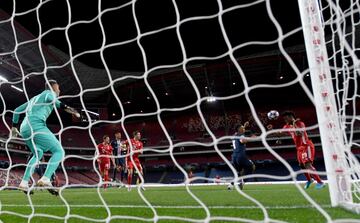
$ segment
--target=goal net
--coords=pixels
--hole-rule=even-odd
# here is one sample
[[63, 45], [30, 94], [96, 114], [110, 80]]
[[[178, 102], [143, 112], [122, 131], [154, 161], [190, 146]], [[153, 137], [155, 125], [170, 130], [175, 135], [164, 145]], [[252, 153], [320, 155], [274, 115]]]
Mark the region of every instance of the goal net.
[[[138, 1], [112, 2], [97, 0], [84, 7], [84, 2], [46, 0], [25, 4], [15, 0], [0, 6], [0, 89], [1, 107], [0, 219], [9, 223], [12, 219], [31, 221], [48, 219], [61, 222], [81, 221], [96, 222], [182, 221], [195, 222], [226, 221], [253, 222], [290, 222], [298, 219], [276, 216], [272, 211], [302, 208], [314, 209], [323, 220], [333, 221], [332, 209], [340, 206], [360, 214], [360, 130], [359, 97], [360, 3], [356, 0], [298, 0], [288, 4], [284, 0], [212, 1], [189, 1], [171, 0], [158, 2]], [[67, 102], [81, 112], [81, 119], [71, 118], [56, 109], [49, 125], [65, 149], [65, 157], [57, 170], [59, 197], [38, 197], [43, 193], [32, 183], [30, 188], [35, 195], [26, 194], [21, 202], [11, 190], [18, 189], [29, 152], [22, 138], [9, 137], [12, 116], [15, 108], [41, 92], [45, 82], [54, 78], [60, 83], [61, 93], [59, 100]], [[126, 184], [127, 173], [117, 182], [116, 169], [112, 182], [104, 182], [99, 171], [97, 147], [105, 134], [122, 133], [122, 140], [130, 141], [134, 130], [140, 130], [144, 144], [142, 165], [147, 170], [143, 177], [138, 166], [133, 167], [147, 190], [141, 191], [142, 182], [131, 191], [113, 189]], [[326, 183], [326, 204], [312, 193], [303, 189], [305, 171], [299, 168], [296, 159], [295, 148], [289, 136], [276, 137], [284, 124], [281, 117], [270, 121], [266, 114], [271, 110], [293, 110], [307, 125], [305, 129], [316, 146], [315, 166], [320, 166], [316, 172]], [[249, 122], [246, 134], [252, 137], [247, 144], [247, 152], [257, 168], [254, 173], [240, 176], [231, 162], [234, 127]], [[246, 189], [247, 185], [256, 192], [283, 196], [284, 187], [260, 188], [266, 185], [291, 185], [292, 191], [305, 201], [306, 205], [285, 202], [270, 207], [271, 202], [263, 200]], [[231, 196], [217, 192], [221, 186], [224, 191], [231, 182], [241, 182], [246, 181], [244, 191], [236, 183]], [[258, 209], [257, 215], [235, 214], [230, 211]], [[133, 154], [123, 154], [120, 150], [115, 159], [127, 157], [134, 161]], [[337, 219], [343, 222], [350, 217], [346, 214]], [[46, 164], [50, 153], [46, 153], [42, 164]], [[170, 193], [166, 188], [181, 188]], [[214, 200], [208, 199], [209, 193], [214, 193]], [[110, 186], [107, 191], [102, 188], [105, 184]], [[183, 209], [193, 214], [185, 215]], [[151, 194], [152, 190], [160, 193]]]

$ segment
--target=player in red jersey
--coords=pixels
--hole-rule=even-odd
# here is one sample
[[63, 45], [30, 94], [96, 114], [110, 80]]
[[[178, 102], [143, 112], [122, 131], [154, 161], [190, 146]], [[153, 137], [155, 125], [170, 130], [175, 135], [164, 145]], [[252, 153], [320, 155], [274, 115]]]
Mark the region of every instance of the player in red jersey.
[[[131, 190], [132, 176], [134, 172], [135, 165], [138, 171], [138, 178], [137, 182], [140, 183], [141, 180], [140, 175], [143, 176], [143, 169], [139, 159], [139, 154], [143, 154], [143, 143], [139, 140], [141, 139], [141, 135], [140, 131], [135, 131], [133, 134], [134, 138], [130, 139], [130, 144], [128, 140], [125, 141], [125, 145], [127, 146], [128, 153], [127, 151], [128, 156], [126, 156], [126, 161], [128, 176], [128, 188], [129, 192]], [[142, 185], [140, 189], [145, 190], [145, 189]], [[130, 153], [133, 152], [132, 154]]]
[[[295, 144], [297, 152], [297, 159], [301, 168], [313, 171], [317, 171], [313, 165], [315, 154], [315, 148], [313, 143], [308, 137], [306, 130], [304, 130], [305, 126], [304, 122], [299, 119], [297, 119], [294, 113], [290, 111], [285, 111], [282, 115], [285, 122], [286, 123], [283, 128], [289, 130], [287, 133], [291, 136]], [[307, 182], [304, 187], [305, 189], [309, 188], [312, 182], [312, 178], [317, 180], [316, 189], [320, 189], [325, 186], [318, 174], [312, 173], [313, 174], [305, 173], [304, 174], [307, 180]]]
[[[103, 179], [103, 181], [107, 182], [111, 179], [109, 178], [110, 160], [111, 160], [114, 167], [115, 169], [116, 167], [116, 166], [114, 158], [110, 156], [112, 156], [113, 149], [110, 143], [110, 139], [108, 135], [104, 135], [103, 138], [103, 142], [98, 145], [98, 147], [97, 145], [99, 158], [97, 160], [99, 167], [100, 172]], [[104, 188], [107, 188], [107, 184], [104, 184]]]

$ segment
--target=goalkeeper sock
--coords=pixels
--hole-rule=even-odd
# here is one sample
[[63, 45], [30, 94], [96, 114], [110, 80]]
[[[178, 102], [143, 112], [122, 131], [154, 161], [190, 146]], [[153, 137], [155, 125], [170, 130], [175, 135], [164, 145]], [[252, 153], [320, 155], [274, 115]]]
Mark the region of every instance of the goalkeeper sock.
[[19, 186], [22, 187], [28, 187], [28, 181], [24, 180], [22, 180]]
[[132, 181], [132, 176], [130, 175], [128, 175], [128, 185], [131, 185]]
[[38, 180], [41, 181], [46, 182], [50, 182], [50, 179], [48, 177], [44, 176], [43, 176]]

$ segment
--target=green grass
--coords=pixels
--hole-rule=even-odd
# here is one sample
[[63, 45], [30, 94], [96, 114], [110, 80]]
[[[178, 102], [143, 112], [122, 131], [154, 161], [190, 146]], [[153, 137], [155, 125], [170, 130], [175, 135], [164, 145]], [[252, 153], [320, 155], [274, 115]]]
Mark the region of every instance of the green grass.
[[[141, 198], [136, 188], [129, 192], [124, 189], [111, 188], [105, 191], [101, 188], [100, 193], [110, 209], [106, 210], [96, 189], [67, 189], [62, 192], [63, 197], [70, 206], [69, 211], [61, 198], [52, 196], [46, 191], [36, 191], [31, 197], [34, 207], [34, 215], [29, 222], [42, 222], [46, 223], [55, 222], [64, 222], [64, 217], [68, 218], [68, 223], [93, 222], [85, 219], [99, 220], [105, 222], [106, 218], [111, 218], [111, 223], [120, 222], [142, 222], [138, 219], [145, 219], [151, 221], [155, 215], [153, 211], [160, 217], [159, 222], [182, 222], [167, 218], [166, 216], [203, 220], [207, 217], [207, 213], [187, 191], [185, 187], [160, 187], [156, 188], [148, 188], [142, 195], [156, 208], [152, 211]], [[294, 185], [246, 185], [243, 192], [254, 198], [266, 207], [269, 218], [289, 222], [326, 222], [326, 218], [306, 200]], [[224, 217], [257, 220], [262, 221], [265, 217], [264, 213], [257, 205], [234, 190], [228, 191], [225, 186], [190, 186], [190, 191], [208, 207], [210, 217], [215, 219], [211, 222], [225, 222]], [[1, 208], [0, 219], [4, 222], [14, 222], [19, 223], [28, 222], [28, 217], [32, 212], [27, 195], [19, 191], [0, 191]], [[360, 216], [339, 208], [331, 208], [327, 189], [317, 190], [311, 188], [306, 191], [309, 196], [322, 206], [331, 219], [360, 218]], [[125, 215], [130, 216], [132, 220], [120, 217]], [[58, 218], [50, 218], [44, 215], [51, 215]]]

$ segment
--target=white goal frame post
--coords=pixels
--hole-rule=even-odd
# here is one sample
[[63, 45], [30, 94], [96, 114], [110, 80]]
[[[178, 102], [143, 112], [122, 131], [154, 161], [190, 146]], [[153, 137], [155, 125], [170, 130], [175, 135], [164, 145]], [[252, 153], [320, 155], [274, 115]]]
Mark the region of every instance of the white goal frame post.
[[[301, 19], [310, 74], [316, 110], [320, 133], [323, 153], [328, 181], [331, 203], [332, 207], [340, 206], [358, 213], [360, 213], [360, 205], [353, 202], [352, 179], [352, 163], [358, 166], [358, 162], [352, 153], [349, 145], [345, 144], [343, 131], [345, 130], [342, 125], [336, 102], [332, 77], [329, 62], [325, 39], [325, 33], [323, 28], [322, 13], [318, 0], [298, 0]], [[339, 36], [339, 41], [346, 41], [344, 36]]]

